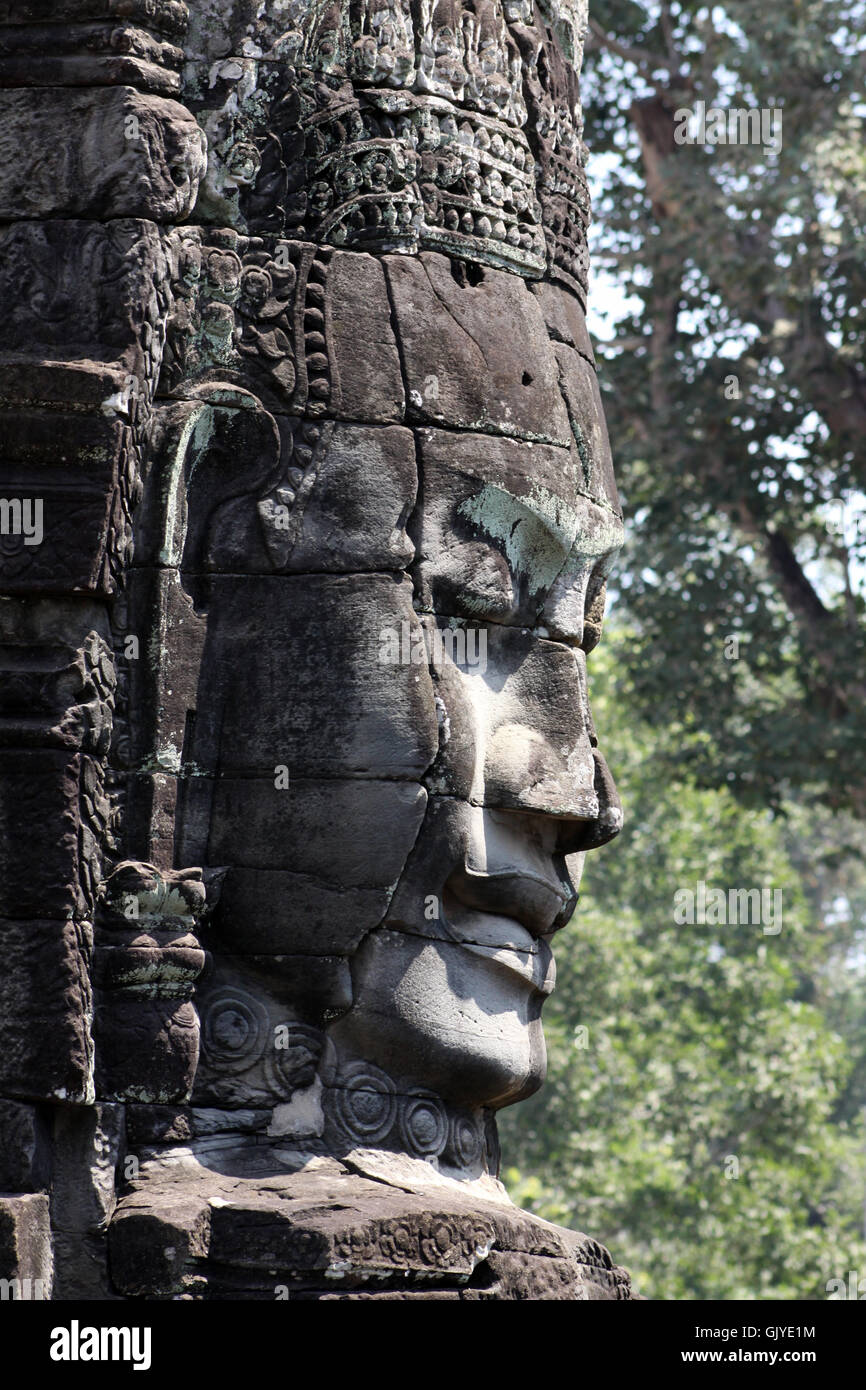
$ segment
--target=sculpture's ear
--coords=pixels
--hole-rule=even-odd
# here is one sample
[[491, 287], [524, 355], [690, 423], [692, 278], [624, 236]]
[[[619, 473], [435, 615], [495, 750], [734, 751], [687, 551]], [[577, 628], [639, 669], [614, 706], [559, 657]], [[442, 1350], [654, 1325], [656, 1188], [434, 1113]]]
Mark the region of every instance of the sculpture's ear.
[[186, 399], [165, 404], [153, 413], [143, 498], [135, 520], [135, 548], [124, 600], [126, 632], [135, 640], [123, 670], [124, 688], [118, 727], [127, 718], [117, 741], [121, 766], [128, 775], [124, 833], [130, 855], [166, 868], [200, 862], [197, 858], [175, 858], [179, 798], [184, 790], [184, 766], [196, 711], [207, 625], [210, 535], [215, 514], [236, 499], [248, 500], [254, 535], [260, 545], [257, 502], [279, 479], [281, 446], [278, 426], [256, 397], [238, 387], [210, 385]]
[[281, 467], [281, 438], [276, 422], [254, 395], [236, 386], [210, 383], [192, 390], [189, 398], [169, 403], [155, 413], [151, 436], [151, 460], [142, 507], [140, 532], [150, 553], [136, 553], [136, 562], [179, 569], [196, 608], [207, 606], [203, 579], [209, 567], [207, 549], [210, 525], [218, 509], [233, 498], [259, 499], [278, 483]]

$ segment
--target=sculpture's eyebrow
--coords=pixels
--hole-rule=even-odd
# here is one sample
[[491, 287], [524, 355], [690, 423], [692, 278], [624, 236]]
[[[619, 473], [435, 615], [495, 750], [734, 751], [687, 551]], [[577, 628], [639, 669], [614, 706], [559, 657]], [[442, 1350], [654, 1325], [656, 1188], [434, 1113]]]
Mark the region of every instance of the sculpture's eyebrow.
[[513, 572], [527, 580], [531, 594], [547, 591], [565, 567], [576, 559], [589, 562], [616, 552], [622, 544], [622, 523], [617, 516], [581, 495], [575, 506], [536, 483], [520, 498], [495, 483], [487, 483], [476, 494], [460, 503], [457, 511], [474, 524], [482, 534], [502, 547]]
[[577, 516], [567, 504], [539, 485], [521, 499], [494, 483], [487, 483], [473, 496], [463, 501], [458, 508], [459, 513], [474, 524], [482, 534], [501, 545], [514, 573], [526, 578], [531, 593], [543, 592], [551, 585], [571, 549], [578, 525]]

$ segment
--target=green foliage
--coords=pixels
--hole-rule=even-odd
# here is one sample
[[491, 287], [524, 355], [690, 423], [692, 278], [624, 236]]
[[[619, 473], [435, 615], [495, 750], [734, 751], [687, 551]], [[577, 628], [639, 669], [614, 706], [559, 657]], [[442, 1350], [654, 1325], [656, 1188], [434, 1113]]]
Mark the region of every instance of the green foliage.
[[[514, 1199], [552, 1220], [586, 1231], [606, 1242], [649, 1297], [669, 1299], [823, 1298], [828, 1279], [866, 1268], [866, 1249], [859, 1235], [866, 1181], [866, 1158], [854, 1063], [863, 1056], [866, 998], [862, 960], [866, 936], [849, 918], [866, 907], [866, 874], [849, 859], [844, 836], [860, 830], [826, 816], [816, 832], [814, 859], [805, 858], [803, 825], [765, 811], [742, 809], [729, 787], [698, 788], [672, 773], [674, 741], [638, 715], [615, 679], [634, 640], [634, 632], [621, 625], [592, 657], [592, 703], [626, 810], [626, 828], [614, 844], [589, 856], [579, 908], [570, 926], [556, 941], [558, 989], [544, 1011], [550, 1074], [541, 1093], [500, 1117], [507, 1179]], [[673, 896], [701, 880], [714, 887], [781, 889], [784, 899], [781, 931], [764, 931], [765, 924], [676, 925]]]
[[[850, 0], [732, 0], [720, 5], [592, 0], [595, 37], [585, 63], [586, 140], [596, 159], [594, 264], [612, 273], [628, 297], [627, 310], [601, 353], [601, 373], [617, 471], [632, 531], [620, 588], [635, 627], [623, 674], [639, 707], [677, 726], [668, 770], [715, 786], [719, 758], [737, 799], [751, 806], [776, 805], [801, 790], [831, 806], [866, 811], [866, 497], [866, 148], [862, 127], [866, 49], [866, 5]], [[710, 107], [781, 111], [781, 148], [755, 144], [677, 144], [676, 113], [701, 101]], [[723, 665], [719, 658], [728, 634], [740, 636], [740, 659]]]

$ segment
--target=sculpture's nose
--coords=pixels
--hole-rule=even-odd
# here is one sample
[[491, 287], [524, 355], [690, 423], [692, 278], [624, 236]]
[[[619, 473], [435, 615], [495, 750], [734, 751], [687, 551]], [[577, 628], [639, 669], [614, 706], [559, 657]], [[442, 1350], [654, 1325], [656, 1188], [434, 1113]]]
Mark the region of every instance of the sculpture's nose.
[[594, 746], [592, 753], [594, 764], [594, 788], [598, 804], [597, 814], [586, 822], [572, 821], [564, 822], [559, 837], [560, 852], [569, 854], [598, 848], [613, 839], [622, 830], [623, 820], [622, 803], [614, 780], [603, 754]]
[[515, 725], [495, 731], [488, 745], [484, 777], [483, 804], [488, 807], [529, 813], [533, 819], [556, 827], [557, 851], [565, 855], [598, 848], [613, 839], [621, 830], [623, 822], [622, 804], [613, 778], [604, 756], [598, 748], [586, 745], [560, 751], [536, 731]]
[[485, 698], [478, 700], [479, 683], [475, 681], [476, 754], [475, 783], [471, 797], [488, 807], [522, 812], [556, 826], [560, 852], [571, 853], [598, 847], [616, 836], [622, 825], [622, 805], [605, 758], [598, 748], [588, 698], [585, 654], [581, 649], [523, 633], [491, 645], [491, 662], [482, 685]]
[[[597, 744], [587, 694], [585, 653], [577, 647], [540, 638], [529, 631], [492, 624], [480, 633], [476, 651], [484, 660], [456, 662], [430, 642], [440, 723], [440, 750], [428, 787], [488, 809], [520, 813], [545, 826], [555, 827], [558, 852], [566, 854], [600, 846], [617, 834], [622, 824], [622, 807], [610, 772]], [[428, 641], [433, 633], [434, 621], [427, 619]]]

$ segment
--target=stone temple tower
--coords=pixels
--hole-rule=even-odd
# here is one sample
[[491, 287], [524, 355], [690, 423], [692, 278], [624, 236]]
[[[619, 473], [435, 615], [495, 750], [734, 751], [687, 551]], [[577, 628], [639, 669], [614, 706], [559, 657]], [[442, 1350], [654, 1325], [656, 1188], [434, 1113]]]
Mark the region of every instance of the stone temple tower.
[[584, 856], [616, 835], [623, 815], [588, 709], [586, 657], [601, 635], [605, 585], [623, 530], [585, 314], [588, 208], [578, 92], [585, 0], [0, 0], [0, 942], [0, 1273], [55, 1299], [630, 1299], [629, 1279], [599, 1243], [516, 1210], [498, 1179], [497, 1110], [534, 1092], [545, 1076], [541, 1007], [553, 988], [555, 933], [571, 921]]

